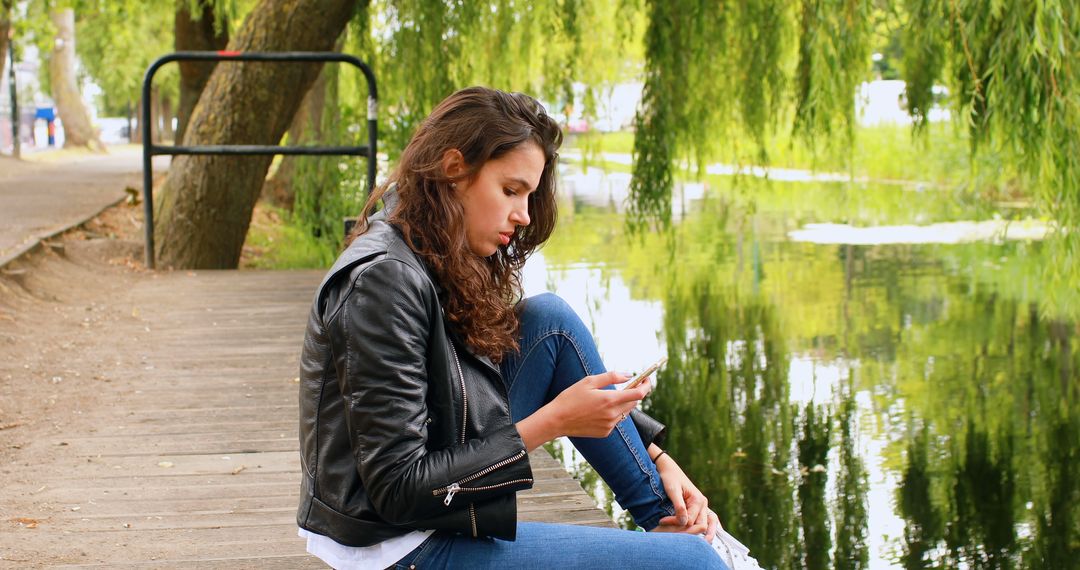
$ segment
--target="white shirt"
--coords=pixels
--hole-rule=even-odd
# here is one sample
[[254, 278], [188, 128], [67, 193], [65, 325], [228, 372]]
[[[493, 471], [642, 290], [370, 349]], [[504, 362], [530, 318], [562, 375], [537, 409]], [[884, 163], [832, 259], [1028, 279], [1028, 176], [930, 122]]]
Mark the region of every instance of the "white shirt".
[[415, 531], [366, 547], [357, 547], [342, 545], [329, 537], [300, 528], [297, 535], [307, 539], [307, 552], [319, 558], [336, 570], [352, 570], [383, 569], [391, 566], [420, 545], [432, 534], [435, 530]]

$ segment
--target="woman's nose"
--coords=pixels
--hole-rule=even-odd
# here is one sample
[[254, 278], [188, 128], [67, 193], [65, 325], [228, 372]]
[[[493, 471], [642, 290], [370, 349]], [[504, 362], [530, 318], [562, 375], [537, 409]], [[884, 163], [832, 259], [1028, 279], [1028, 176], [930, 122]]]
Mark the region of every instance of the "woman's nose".
[[510, 221], [520, 226], [528, 226], [531, 220], [528, 213], [527, 206], [523, 206], [514, 209], [511, 213]]

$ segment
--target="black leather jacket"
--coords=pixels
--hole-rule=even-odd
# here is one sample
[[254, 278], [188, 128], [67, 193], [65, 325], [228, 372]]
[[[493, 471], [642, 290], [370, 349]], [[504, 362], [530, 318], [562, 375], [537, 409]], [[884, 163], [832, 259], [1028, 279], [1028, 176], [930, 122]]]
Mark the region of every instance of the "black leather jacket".
[[[439, 300], [440, 287], [417, 255], [407, 246], [399, 231], [377, 213], [367, 231], [342, 254], [319, 286], [309, 318], [300, 363], [300, 441], [303, 478], [297, 519], [299, 527], [330, 537], [341, 544], [366, 547], [417, 529], [448, 529], [469, 535], [514, 539], [516, 531], [516, 491], [532, 487], [533, 478], [524, 444], [512, 421], [505, 386], [497, 367], [488, 358], [474, 354], [445, 321]], [[646, 444], [662, 433], [663, 426], [637, 410], [632, 415]], [[385, 202], [392, 209], [396, 198], [388, 192]]]

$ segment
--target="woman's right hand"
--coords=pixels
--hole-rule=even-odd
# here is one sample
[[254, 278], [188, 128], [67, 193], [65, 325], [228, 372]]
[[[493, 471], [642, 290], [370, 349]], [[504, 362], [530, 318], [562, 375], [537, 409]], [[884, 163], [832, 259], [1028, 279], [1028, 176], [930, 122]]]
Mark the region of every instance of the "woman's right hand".
[[627, 390], [611, 390], [603, 389], [611, 385], [627, 381], [629, 378], [617, 372], [607, 372], [602, 374], [587, 376], [563, 391], [552, 401], [544, 406], [554, 419], [559, 435], [585, 437], [606, 437], [622, 419], [626, 417], [651, 390], [651, 383], [647, 380], [635, 388]]
[[651, 390], [651, 382], [647, 380], [632, 390], [604, 390], [608, 386], [627, 381], [628, 377], [614, 371], [585, 377], [563, 391], [553, 400], [515, 425], [528, 452], [547, 442], [562, 436], [595, 437], [606, 437], [622, 419], [626, 417]]

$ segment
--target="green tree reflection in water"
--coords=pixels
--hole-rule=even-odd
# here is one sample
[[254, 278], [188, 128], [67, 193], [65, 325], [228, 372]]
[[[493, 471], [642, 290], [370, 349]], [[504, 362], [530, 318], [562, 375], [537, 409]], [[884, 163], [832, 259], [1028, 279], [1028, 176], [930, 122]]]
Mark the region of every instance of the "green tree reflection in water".
[[[1031, 277], [1047, 260], [1045, 245], [1034, 242], [866, 246], [793, 243], [785, 237], [793, 225], [828, 220], [824, 205], [854, 199], [866, 201], [855, 211], [872, 218], [883, 212], [866, 192], [800, 186], [797, 192], [779, 184], [746, 192], [721, 186], [705, 200], [694, 202], [670, 233], [624, 238], [618, 214], [576, 203], [573, 220], [563, 224], [544, 253], [556, 289], [560, 267], [595, 269], [604, 287], [625, 286], [632, 299], [663, 304], [662, 335], [669, 361], [645, 407], [670, 426], [666, 447], [706, 493], [728, 529], [749, 545], [767, 568], [896, 566], [910, 568], [1080, 568], [1080, 523], [1074, 505], [1080, 501], [1080, 410], [1076, 409], [1080, 375], [1076, 322], [1064, 319], [1044, 298], [1064, 298], [1077, 292], [1043, 291]], [[838, 382], [819, 383], [798, 368], [805, 364], [843, 369]], [[888, 202], [888, 223], [904, 221], [899, 199]], [[823, 500], [809, 468], [825, 466]], [[809, 400], [797, 391], [813, 379], [817, 391]], [[814, 427], [807, 432], [808, 402], [815, 404]], [[612, 309], [595, 297], [596, 314]], [[821, 442], [828, 446], [801, 457]], [[884, 490], [894, 501], [877, 499]], [[902, 199], [923, 208], [908, 194]]]
[[929, 472], [930, 460], [928, 456], [928, 434], [926, 429], [919, 429], [917, 433], [908, 440], [907, 464], [898, 493], [898, 510], [905, 519], [903, 567], [909, 570], [931, 568], [934, 564], [930, 558], [931, 550], [944, 536], [942, 516], [938, 511], [931, 496], [931, 483], [936, 474]]
[[1041, 318], [1034, 304], [1023, 305], [992, 294], [977, 293], [966, 297], [952, 297], [953, 309], [931, 328], [904, 340], [898, 359], [934, 363], [927, 377], [900, 383], [910, 416], [904, 472], [898, 495], [898, 510], [905, 520], [903, 565], [908, 568], [1080, 568], [1080, 524], [1072, 507], [1080, 497], [1078, 439], [1076, 355], [1070, 348], [1076, 325]]
[[659, 417], [687, 419], [670, 432], [666, 446], [707, 496], [726, 527], [747, 544], [766, 567], [796, 567], [794, 546], [799, 541], [794, 518], [793, 488], [789, 473], [793, 433], [786, 375], [787, 357], [773, 309], [758, 299], [738, 299], [730, 287], [715, 286], [715, 279], [702, 279], [685, 288], [675, 287], [668, 290], [675, 295], [684, 290], [689, 298], [668, 297], [664, 319], [669, 361], [658, 377], [656, 390], [650, 398], [650, 411]]
[[831, 418], [827, 407], [819, 407], [811, 403], [807, 405], [801, 421], [803, 434], [798, 443], [799, 468], [801, 479], [798, 489], [799, 503], [805, 548], [802, 561], [802, 567], [812, 570], [829, 568], [829, 551], [831, 547], [830, 527], [826, 502], [826, 490], [828, 457], [830, 448]]
[[857, 421], [855, 400], [848, 386], [848, 393], [841, 402], [836, 419], [839, 426], [839, 468], [836, 516], [837, 536], [833, 567], [837, 570], [853, 570], [867, 568], [869, 563], [869, 554], [867, 544], [867, 532], [868, 520], [866, 471], [856, 443]]

